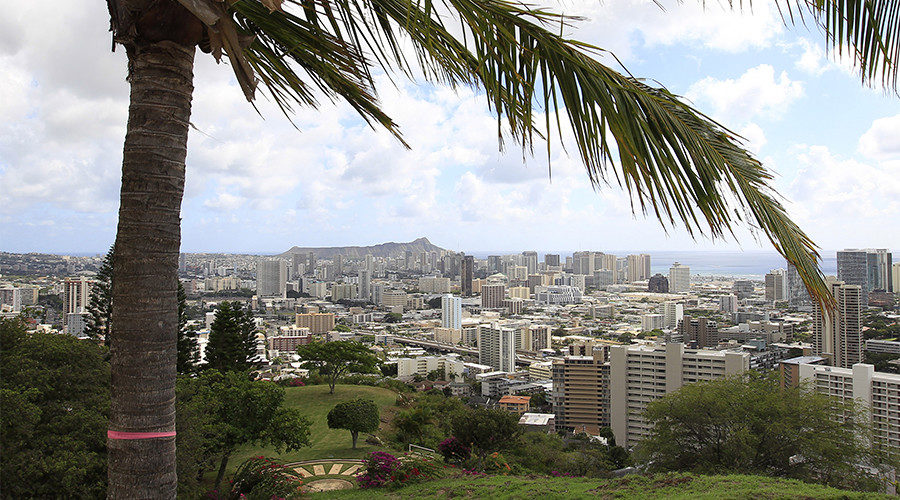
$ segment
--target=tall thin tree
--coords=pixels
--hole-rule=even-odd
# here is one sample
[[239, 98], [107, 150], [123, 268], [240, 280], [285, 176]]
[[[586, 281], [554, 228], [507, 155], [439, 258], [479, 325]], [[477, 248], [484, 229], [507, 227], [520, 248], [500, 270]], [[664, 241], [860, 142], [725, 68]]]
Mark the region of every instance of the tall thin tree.
[[[180, 242], [180, 206], [184, 189], [185, 162], [193, 86], [193, 65], [196, 46], [218, 58], [226, 55], [247, 100], [252, 100], [259, 80], [286, 114], [297, 105], [317, 106], [321, 97], [345, 101], [367, 120], [401, 137], [396, 124], [377, 106], [372, 75], [375, 68], [411, 75], [416, 64], [432, 82], [480, 87], [498, 120], [498, 136], [505, 130], [528, 151], [535, 135], [547, 137], [557, 129], [571, 126], [574, 143], [593, 185], [602, 189], [613, 177], [644, 212], [651, 212], [667, 226], [679, 221], [692, 233], [727, 236], [739, 221], [759, 229], [798, 271], [814, 296], [828, 302], [814, 243], [790, 220], [770, 185], [771, 174], [741, 146], [740, 138], [665, 90], [617, 71], [594, 58], [602, 49], [561, 36], [562, 26], [573, 19], [511, 0], [289, 0], [285, 9], [280, 0], [108, 0], [114, 42], [127, 50], [131, 99], [124, 149], [113, 289], [112, 399], [109, 438], [110, 497], [172, 497], [175, 493], [174, 400], [177, 324], [177, 265]], [[899, 4], [890, 0], [778, 0], [787, 21], [809, 17], [827, 31], [827, 43], [839, 53], [850, 50], [866, 83], [878, 79], [895, 90], [900, 47]], [[535, 119], [541, 108], [546, 119]]]
[[86, 309], [87, 314], [84, 333], [90, 338], [104, 341], [108, 346], [110, 342], [109, 334], [112, 311], [112, 279], [114, 247], [112, 245], [104, 258], [98, 271], [94, 278], [88, 305]]

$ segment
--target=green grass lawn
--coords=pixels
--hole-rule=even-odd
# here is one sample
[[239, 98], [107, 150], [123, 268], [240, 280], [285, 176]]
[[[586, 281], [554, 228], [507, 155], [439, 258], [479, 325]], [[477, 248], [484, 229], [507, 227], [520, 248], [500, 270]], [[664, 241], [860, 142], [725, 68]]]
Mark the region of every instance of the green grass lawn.
[[457, 498], [521, 499], [534, 498], [578, 498], [597, 497], [605, 499], [617, 498], [638, 499], [749, 499], [888, 499], [886, 495], [852, 492], [790, 480], [758, 476], [737, 475], [705, 476], [686, 474], [669, 474], [650, 476], [632, 475], [615, 479], [562, 478], [503, 476], [476, 478], [467, 477], [440, 480], [411, 485], [395, 490], [347, 490], [313, 494], [312, 498], [358, 499], [385, 498], [391, 499], [410, 498], [424, 499]]
[[286, 388], [286, 398], [285, 402], [287, 406], [299, 408], [312, 422], [310, 439], [311, 445], [300, 450], [281, 454], [268, 447], [247, 446], [237, 451], [230, 459], [228, 468], [231, 473], [247, 458], [261, 455], [284, 462], [291, 462], [314, 459], [341, 458], [361, 458], [365, 455], [380, 448], [365, 443], [365, 435], [360, 435], [356, 449], [351, 449], [352, 442], [350, 432], [345, 430], [333, 430], [328, 428], [326, 418], [328, 412], [338, 403], [359, 398], [372, 399], [384, 413], [384, 408], [394, 406], [398, 393], [378, 387], [349, 385], [336, 385], [334, 395], [329, 394], [329, 388], [326, 384], [310, 386]]

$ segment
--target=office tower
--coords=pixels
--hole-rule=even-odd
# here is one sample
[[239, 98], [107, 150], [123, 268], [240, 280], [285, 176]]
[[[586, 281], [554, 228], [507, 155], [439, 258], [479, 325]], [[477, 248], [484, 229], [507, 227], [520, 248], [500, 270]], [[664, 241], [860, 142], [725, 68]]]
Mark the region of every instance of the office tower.
[[719, 312], [733, 313], [737, 312], [737, 308], [738, 300], [736, 295], [732, 294], [728, 294], [719, 296]]
[[291, 253], [291, 272], [290, 279], [294, 280], [303, 275], [302, 270], [304, 267], [302, 260], [302, 254], [296, 253]]
[[552, 384], [551, 400], [556, 421], [556, 428], [577, 432], [585, 432], [595, 436], [602, 428], [609, 427], [609, 374], [608, 350], [606, 346], [594, 348], [589, 344], [580, 355], [567, 355], [561, 360], [554, 360], [551, 368]]
[[337, 278], [343, 277], [343, 259], [341, 254], [337, 254], [333, 260], [334, 273]]
[[499, 284], [487, 284], [482, 285], [481, 300], [481, 304], [483, 308], [499, 308], [503, 306], [503, 301], [506, 297], [506, 289], [505, 285]]
[[691, 344], [695, 343], [697, 348], [717, 347], [718, 343], [718, 334], [717, 323], [708, 319], [703, 317], [697, 318], [693, 318], [689, 316], [684, 316], [682, 320], [678, 323], [678, 333], [682, 341], [686, 344]]
[[370, 270], [366, 269], [362, 269], [358, 271], [358, 295], [360, 299], [366, 300], [371, 302], [371, 278], [372, 274]]
[[806, 288], [796, 268], [793, 264], [788, 263], [786, 273], [786, 295], [785, 299], [788, 300], [790, 305], [794, 307], [805, 305], [811, 305], [812, 301]]
[[277, 260], [259, 260], [257, 267], [257, 295], [260, 297], [286, 297], [286, 292], [287, 270], [286, 262], [279, 259]]
[[836, 304], [834, 310], [830, 313], [817, 302], [814, 306], [813, 333], [814, 350], [816, 354], [830, 358], [833, 366], [844, 368], [851, 368], [854, 364], [862, 362], [863, 356], [862, 311], [862, 291], [859, 285], [846, 284], [831, 277], [826, 277], [826, 283], [834, 298]]
[[751, 298], [753, 294], [755, 289], [752, 281], [746, 280], [737, 280], [733, 282], [732, 290], [738, 299], [746, 299]]
[[670, 267], [668, 280], [669, 284], [669, 292], [674, 293], [684, 293], [690, 291], [690, 268], [677, 262], [676, 262]]
[[495, 255], [491, 255], [487, 257], [488, 273], [491, 274], [500, 273], [502, 270], [502, 265], [501, 256]]
[[893, 263], [891, 269], [892, 269], [891, 274], [892, 289], [894, 293], [900, 294], [900, 262], [896, 263]]
[[316, 260], [314, 252], [308, 252], [307, 257], [307, 272], [311, 273], [314, 272], [316, 265]]
[[662, 304], [661, 308], [661, 312], [664, 318], [664, 328], [669, 329], [678, 327], [678, 322], [683, 319], [683, 304], [672, 301], [667, 301]]
[[885, 249], [869, 249], [867, 252], [867, 279], [869, 288], [868, 291], [879, 290], [887, 292], [894, 291], [891, 281], [892, 254]]
[[746, 352], [698, 350], [686, 350], [683, 343], [668, 343], [661, 347], [652, 347], [638, 344], [611, 346], [609, 358], [609, 399], [610, 422], [617, 444], [630, 449], [650, 432], [650, 427], [642, 415], [648, 403], [676, 390], [686, 384], [740, 374], [749, 370], [751, 356]]
[[474, 269], [474, 256], [463, 256], [460, 266], [460, 278], [462, 295], [467, 297], [472, 296], [472, 284]]
[[442, 315], [441, 319], [442, 323], [442, 328], [447, 328], [461, 330], [462, 308], [462, 299], [449, 294], [444, 294], [441, 299], [442, 309]]
[[626, 280], [629, 282], [640, 281], [649, 279], [650, 275], [650, 254], [639, 254], [637, 255], [627, 255], [627, 263]]
[[526, 267], [529, 275], [537, 273], [538, 267], [538, 256], [537, 252], [533, 251], [522, 251], [523, 263]]
[[784, 286], [784, 274], [773, 271], [765, 275], [765, 293], [764, 297], [766, 301], [772, 302], [784, 300], [783, 294]]
[[512, 327], [502, 326], [496, 322], [490, 325], [481, 325], [478, 334], [479, 363], [490, 366], [496, 370], [507, 372], [515, 372], [516, 348], [516, 329]]
[[428, 254], [426, 251], [422, 251], [421, 253], [420, 251], [419, 262], [419, 270], [423, 271], [424, 272], [429, 272], [427, 258]]
[[365, 257], [365, 265], [364, 269], [369, 271], [370, 273], [374, 273], [375, 269], [375, 265], [374, 258], [371, 254], [367, 254]]
[[332, 313], [296, 313], [295, 325], [299, 328], [308, 328], [312, 334], [319, 334], [326, 333], [334, 329], [335, 323], [335, 315]]
[[[648, 280], [648, 291], [654, 293], [670, 293], [670, 280], [661, 274], [657, 273]], [[610, 271], [600, 271], [602, 272], [611, 273]]]
[[799, 364], [799, 379], [808, 383], [808, 387], [820, 393], [846, 403], [858, 404], [865, 410], [861, 413], [871, 420], [874, 444], [888, 448], [894, 454], [900, 452], [900, 375], [878, 372], [872, 364], [857, 363], [851, 367], [839, 368], [815, 364]]
[[404, 267], [407, 271], [413, 269], [413, 254], [411, 250], [406, 250], [404, 256]]
[[79, 277], [77, 278], [66, 278], [64, 282], [63, 315], [64, 320], [70, 314], [83, 314], [89, 303], [91, 290], [94, 281], [86, 277]]
[[544, 260], [546, 267], [552, 267], [550, 266], [556, 267], [560, 266], [560, 254], [544, 254]]
[[531, 274], [527, 276], [526, 285], [531, 293], [534, 293], [535, 287], [543, 285], [543, 279], [542, 275], [535, 274]]

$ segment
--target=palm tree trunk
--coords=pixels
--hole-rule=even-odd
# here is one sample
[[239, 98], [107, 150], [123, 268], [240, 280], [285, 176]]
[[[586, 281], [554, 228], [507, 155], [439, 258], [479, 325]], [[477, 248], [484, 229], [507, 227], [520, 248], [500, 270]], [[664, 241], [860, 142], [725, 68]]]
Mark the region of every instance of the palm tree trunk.
[[175, 452], [175, 405], [176, 343], [178, 324], [177, 269], [180, 246], [180, 210], [185, 178], [185, 162], [192, 94], [194, 48], [165, 41], [145, 44], [129, 50], [130, 108], [124, 148], [118, 232], [115, 244], [112, 321], [115, 326], [111, 355], [112, 402], [110, 412], [108, 455], [109, 498], [175, 498], [177, 486]]

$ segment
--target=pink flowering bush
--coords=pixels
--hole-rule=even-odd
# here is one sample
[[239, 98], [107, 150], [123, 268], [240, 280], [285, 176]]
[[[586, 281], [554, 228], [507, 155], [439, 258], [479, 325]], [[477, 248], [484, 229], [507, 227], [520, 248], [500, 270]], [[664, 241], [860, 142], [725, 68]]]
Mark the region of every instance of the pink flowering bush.
[[274, 500], [287, 498], [297, 493], [302, 484], [299, 474], [295, 471], [262, 456], [258, 456], [249, 459], [239, 466], [234, 475], [231, 484], [231, 491], [227, 498], [231, 499], [262, 500]]
[[357, 483], [362, 488], [369, 488], [382, 487], [389, 483], [394, 472], [400, 468], [400, 463], [399, 459], [390, 453], [382, 452], [373, 452], [367, 458], [365, 462], [365, 472], [357, 476]]
[[362, 488], [391, 487], [399, 487], [408, 483], [432, 480], [443, 476], [444, 472], [442, 466], [432, 459], [415, 456], [405, 456], [401, 459], [385, 452], [372, 452], [365, 461], [365, 471], [357, 477], [357, 483]]

